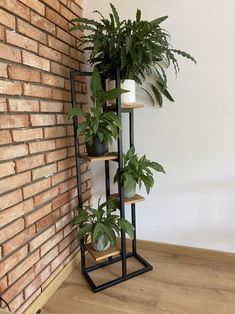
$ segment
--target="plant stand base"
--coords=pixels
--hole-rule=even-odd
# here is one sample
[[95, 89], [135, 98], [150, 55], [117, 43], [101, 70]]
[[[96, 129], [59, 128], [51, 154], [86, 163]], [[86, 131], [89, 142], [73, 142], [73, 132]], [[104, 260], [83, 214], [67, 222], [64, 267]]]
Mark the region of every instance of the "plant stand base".
[[100, 285], [96, 285], [90, 276], [89, 273], [104, 267], [121, 261], [122, 257], [121, 256], [114, 258], [110, 258], [106, 261], [100, 263], [93, 266], [87, 267], [83, 274], [84, 277], [88, 283], [91, 289], [94, 293], [96, 293], [111, 287], [135, 277], [152, 270], [153, 268], [146, 260], [137, 253], [135, 253], [131, 252], [126, 254], [126, 259], [133, 257], [137, 259], [143, 266], [143, 267], [138, 270], [128, 273], [125, 275], [112, 280], [104, 283]]

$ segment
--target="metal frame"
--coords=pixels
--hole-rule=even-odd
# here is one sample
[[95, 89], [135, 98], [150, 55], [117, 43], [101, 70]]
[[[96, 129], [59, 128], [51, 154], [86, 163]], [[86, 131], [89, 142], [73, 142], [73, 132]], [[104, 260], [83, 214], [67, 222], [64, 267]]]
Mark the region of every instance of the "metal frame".
[[[82, 274], [87, 281], [90, 287], [94, 292], [98, 292], [113, 286], [149, 271], [154, 268], [142, 257], [137, 253], [136, 244], [136, 217], [135, 204], [131, 204], [131, 220], [135, 230], [134, 238], [132, 241], [132, 251], [129, 253], [126, 252], [126, 237], [123, 231], [121, 233], [121, 249], [120, 256], [116, 257], [110, 257], [106, 260], [89, 267], [86, 266], [86, 253], [85, 244], [82, 239], [80, 243], [81, 255], [81, 262]], [[121, 262], [121, 268], [122, 272], [121, 276], [115, 279], [96, 286], [89, 274], [93, 271], [118, 262]], [[119, 134], [117, 146], [118, 146], [118, 157], [119, 181], [118, 185], [119, 201], [120, 217], [125, 218], [124, 190], [122, 182], [123, 172], [123, 159], [122, 136], [122, 131], [119, 129]], [[75, 117], [73, 120], [76, 158], [76, 167], [78, 186], [77, 184], [78, 194], [78, 201], [81, 209], [83, 202], [82, 198], [81, 177], [80, 165], [82, 161], [79, 146], [79, 138], [76, 137], [76, 131], [79, 123]], [[116, 101], [116, 114], [121, 117], [122, 112], [125, 112], [129, 114], [129, 135], [130, 147], [134, 145], [134, 113], [133, 109], [129, 109], [121, 110], [121, 98], [119, 97]], [[75, 108], [77, 104], [76, 87], [76, 77], [92, 76], [92, 72], [71, 71], [70, 74], [71, 87], [72, 107]], [[127, 270], [127, 259], [132, 257], [136, 258], [143, 266], [143, 267], [136, 271], [128, 273]], [[105, 161], [105, 177], [106, 199], [108, 199], [110, 195], [110, 178], [109, 165], [110, 161]], [[121, 83], [120, 76], [120, 69], [117, 67], [116, 76], [116, 87], [119, 88]]]

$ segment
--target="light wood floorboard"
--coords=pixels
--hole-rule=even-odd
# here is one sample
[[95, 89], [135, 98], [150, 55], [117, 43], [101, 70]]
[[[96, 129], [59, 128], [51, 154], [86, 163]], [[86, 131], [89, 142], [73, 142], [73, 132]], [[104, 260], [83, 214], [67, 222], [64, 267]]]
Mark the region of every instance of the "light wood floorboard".
[[[42, 310], [42, 314], [56, 313], [77, 314], [184, 314], [235, 314], [235, 254], [221, 253], [178, 246], [141, 241], [139, 243], [140, 248], [139, 253], [149, 261], [153, 266], [154, 270], [135, 278], [96, 294], [91, 291], [80, 273], [80, 267], [77, 267], [60, 287], [47, 303]], [[115, 264], [95, 272], [96, 283], [100, 283], [107, 279], [111, 279], [120, 275], [120, 264]], [[133, 259], [128, 264], [128, 269], [135, 270], [140, 266]]]

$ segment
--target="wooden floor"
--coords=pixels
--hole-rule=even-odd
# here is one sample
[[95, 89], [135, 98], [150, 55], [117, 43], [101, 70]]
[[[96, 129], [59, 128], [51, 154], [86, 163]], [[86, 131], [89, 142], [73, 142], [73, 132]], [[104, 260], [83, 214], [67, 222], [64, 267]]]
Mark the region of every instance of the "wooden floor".
[[[208, 251], [147, 242], [139, 242], [140, 248], [139, 253], [149, 261], [153, 266], [154, 270], [118, 285], [96, 294], [92, 293], [80, 273], [80, 268], [77, 267], [47, 303], [42, 310], [43, 314], [49, 313], [84, 314], [118, 314], [131, 313], [140, 314], [235, 314], [235, 254], [220, 253]], [[95, 278], [99, 284], [106, 279], [120, 275], [119, 265], [113, 265], [103, 270], [99, 270], [96, 274]], [[128, 269], [135, 270], [138, 266], [133, 260], [128, 265]]]

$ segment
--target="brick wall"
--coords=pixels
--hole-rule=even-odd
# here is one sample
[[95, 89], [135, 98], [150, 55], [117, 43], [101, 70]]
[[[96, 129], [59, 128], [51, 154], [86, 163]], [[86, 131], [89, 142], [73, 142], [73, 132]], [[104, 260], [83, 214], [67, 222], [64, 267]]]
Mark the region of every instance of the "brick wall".
[[[69, 21], [74, 17], [82, 15], [82, 0], [0, 0], [0, 291], [5, 299], [10, 303], [11, 310], [21, 312], [39, 295], [79, 250], [75, 232], [70, 226], [73, 210], [77, 206], [73, 129], [67, 118], [67, 113], [71, 107], [69, 74], [71, 69], [80, 69], [84, 60], [83, 53], [74, 48], [82, 33], [68, 31], [71, 25]], [[84, 199], [89, 199], [91, 186], [89, 163], [82, 163]], [[81, 100], [86, 104], [86, 82], [81, 80], [77, 85]]]

